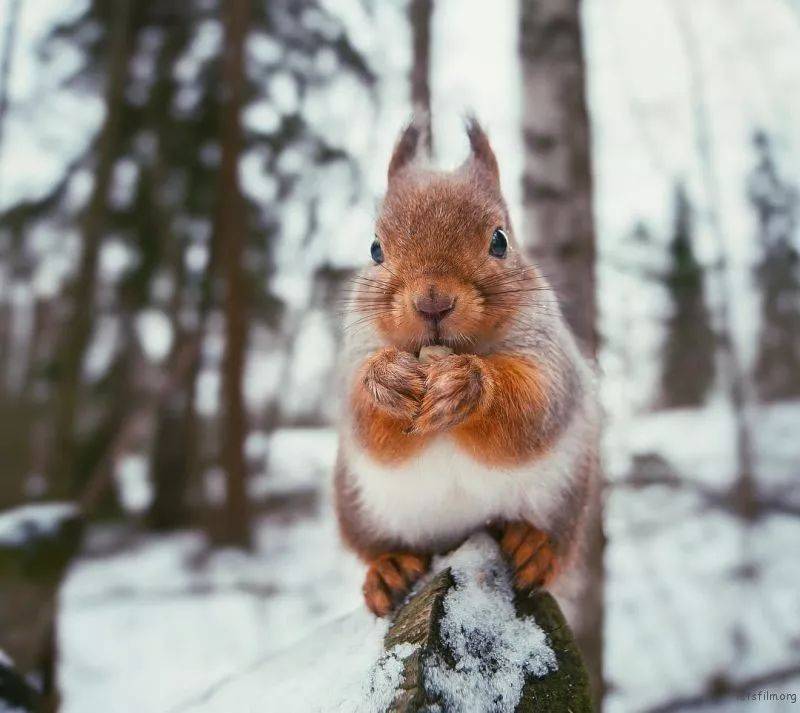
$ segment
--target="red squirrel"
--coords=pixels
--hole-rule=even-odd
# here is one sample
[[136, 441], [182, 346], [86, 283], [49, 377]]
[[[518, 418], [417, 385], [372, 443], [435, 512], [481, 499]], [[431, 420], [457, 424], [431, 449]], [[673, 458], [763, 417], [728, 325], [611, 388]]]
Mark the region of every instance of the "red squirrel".
[[[335, 477], [335, 498], [342, 539], [368, 566], [363, 592], [367, 606], [378, 616], [387, 615], [428, 569], [431, 555], [447, 551], [481, 528], [493, 529], [513, 570], [516, 589], [523, 591], [546, 586], [560, 599], [569, 619], [582, 584], [584, 534], [598, 493], [598, 419], [593, 372], [566, 325], [546, 279], [519, 249], [501, 190], [497, 160], [484, 131], [474, 118], [466, 121], [471, 154], [464, 164], [452, 172], [434, 171], [417, 158], [423, 131], [413, 121], [401, 134], [389, 163], [387, 192], [379, 212], [369, 265], [354, 279], [345, 327], [344, 370], [344, 407]], [[417, 355], [432, 345], [447, 347], [445, 355], [424, 364]]]

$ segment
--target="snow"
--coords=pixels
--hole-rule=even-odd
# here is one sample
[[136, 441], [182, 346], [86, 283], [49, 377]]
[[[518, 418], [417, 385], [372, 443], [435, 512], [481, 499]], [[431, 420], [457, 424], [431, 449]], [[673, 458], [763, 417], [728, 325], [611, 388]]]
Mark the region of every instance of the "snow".
[[[109, 713], [146, 712], [161, 713], [194, 699], [214, 681], [243, 672], [254, 663], [302, 638], [320, 626], [362, 605], [360, 589], [363, 570], [353, 557], [341, 550], [329, 501], [319, 507], [327, 516], [275, 513], [257, 521], [255, 551], [251, 556], [232, 550], [209, 552], [203, 535], [188, 532], [170, 536], [126, 537], [101, 529], [91, 530], [86, 553], [70, 569], [60, 595], [59, 645], [62, 657], [58, 673], [63, 695], [62, 713], [82, 713], [99, 710]], [[351, 625], [368, 627], [369, 620]]]
[[10, 657], [6, 654], [7, 653], [0, 648], [0, 666], [8, 668], [12, 668], [14, 664]]
[[0, 512], [0, 546], [9, 547], [15, 547], [23, 545], [32, 538], [55, 535], [64, 521], [77, 516], [78, 512], [77, 508], [74, 504], [65, 502], [51, 502], [26, 505]]
[[127, 512], [143, 514], [153, 501], [153, 485], [149, 476], [147, 459], [141, 454], [127, 455], [121, 459], [114, 470], [114, 478], [121, 505]]
[[[456, 586], [444, 598], [444, 613], [440, 626], [441, 636], [458, 663], [453, 670], [437, 655], [425, 660], [425, 684], [453, 713], [475, 711], [513, 711], [519, 700], [526, 675], [542, 676], [556, 669], [555, 655], [547, 644], [544, 632], [530, 619], [516, 619], [509, 573], [496, 544], [486, 535], [477, 535], [446, 557], [437, 558], [428, 578], [417, 586], [422, 588], [429, 577], [450, 566]], [[417, 650], [413, 644], [399, 644], [383, 652], [383, 641], [389, 621], [375, 618], [363, 607], [320, 628], [305, 639], [248, 667], [244, 673], [230, 676], [211, 687], [191, 705], [175, 707], [175, 712], [219, 713], [259, 711], [267, 698], [272, 708], [288, 713], [380, 713], [392, 703], [402, 676], [404, 660]]]
[[[0, 158], [0, 209], [4, 209], [22, 199], [35, 199], [45, 195], [64, 174], [66, 167], [84, 151], [103, 115], [103, 107], [99, 97], [83, 92], [75, 92], [61, 85], [80, 65], [82, 61], [79, 51], [61, 42], [56, 52], [44, 53], [37, 51], [43, 40], [57, 23], [68, 21], [83, 11], [87, 3], [83, 0], [53, 3], [48, 0], [32, 0], [21, 3], [9, 88], [10, 111], [4, 119], [2, 150]], [[0, 16], [4, 28], [6, 19], [4, 11]], [[3, 3], [3, 10], [11, 7], [11, 3]]]
[[378, 620], [363, 608], [319, 629], [308, 639], [254, 666], [243, 676], [214, 687], [194, 705], [176, 708], [174, 712], [200, 713], [261, 712], [267, 700], [270, 708], [288, 713], [382, 713], [391, 702], [402, 671], [401, 659], [411, 652], [406, 647], [382, 656], [382, 642], [388, 625], [386, 620]]
[[455, 668], [450, 668], [439, 654], [426, 663], [426, 687], [441, 698], [446, 710], [455, 713], [479, 711], [513, 712], [519, 702], [526, 677], [531, 675], [539, 677], [557, 669], [556, 656], [547, 643], [545, 632], [530, 617], [521, 619], [516, 616], [513, 603], [514, 594], [508, 569], [496, 543], [487, 535], [475, 535], [453, 553], [435, 561], [434, 571], [450, 566], [456, 586], [448, 592], [444, 600], [444, 613], [440, 625], [441, 638], [456, 660]]
[[249, 441], [254, 461], [263, 458], [263, 469], [256, 476], [251, 478], [248, 484], [251, 497], [259, 499], [272, 495], [306, 491], [316, 491], [327, 486], [337, 448], [337, 435], [332, 429], [298, 428], [277, 429], [259, 443], [252, 433]]
[[163, 311], [155, 309], [144, 309], [136, 317], [135, 327], [139, 341], [145, 354], [153, 361], [161, 361], [167, 357], [170, 352], [173, 340], [173, 334], [170, 319]]

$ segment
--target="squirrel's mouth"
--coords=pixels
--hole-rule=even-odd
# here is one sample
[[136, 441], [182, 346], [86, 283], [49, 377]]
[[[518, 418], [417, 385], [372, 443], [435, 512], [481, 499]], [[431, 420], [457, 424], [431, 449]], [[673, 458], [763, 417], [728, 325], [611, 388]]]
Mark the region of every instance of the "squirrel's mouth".
[[431, 325], [428, 335], [423, 339], [420, 346], [435, 346], [454, 347], [454, 340], [449, 338], [442, 330], [440, 324]]

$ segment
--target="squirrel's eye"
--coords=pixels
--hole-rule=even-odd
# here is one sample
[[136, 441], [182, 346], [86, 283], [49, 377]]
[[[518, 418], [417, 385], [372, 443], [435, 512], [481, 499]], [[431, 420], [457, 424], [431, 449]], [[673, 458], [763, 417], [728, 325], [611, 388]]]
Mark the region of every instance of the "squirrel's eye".
[[384, 257], [383, 253], [382, 248], [377, 238], [373, 242], [370, 250], [371, 256], [373, 260], [376, 264], [380, 264], [384, 261]]
[[496, 228], [491, 239], [489, 249], [489, 254], [494, 257], [499, 258], [505, 258], [508, 246], [508, 239], [506, 233], [500, 228]]

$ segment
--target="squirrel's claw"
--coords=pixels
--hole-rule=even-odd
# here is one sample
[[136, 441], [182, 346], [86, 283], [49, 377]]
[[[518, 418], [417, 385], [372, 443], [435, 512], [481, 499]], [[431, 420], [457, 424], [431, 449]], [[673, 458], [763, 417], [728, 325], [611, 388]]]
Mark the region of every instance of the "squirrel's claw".
[[554, 541], [544, 532], [525, 522], [515, 522], [506, 526], [501, 542], [501, 548], [514, 569], [514, 585], [517, 590], [526, 591], [551, 584], [558, 572], [558, 557]]
[[386, 553], [378, 556], [370, 562], [363, 588], [365, 603], [370, 610], [378, 616], [386, 616], [401, 599], [408, 593], [415, 582], [427, 571], [430, 558], [411, 553]]

